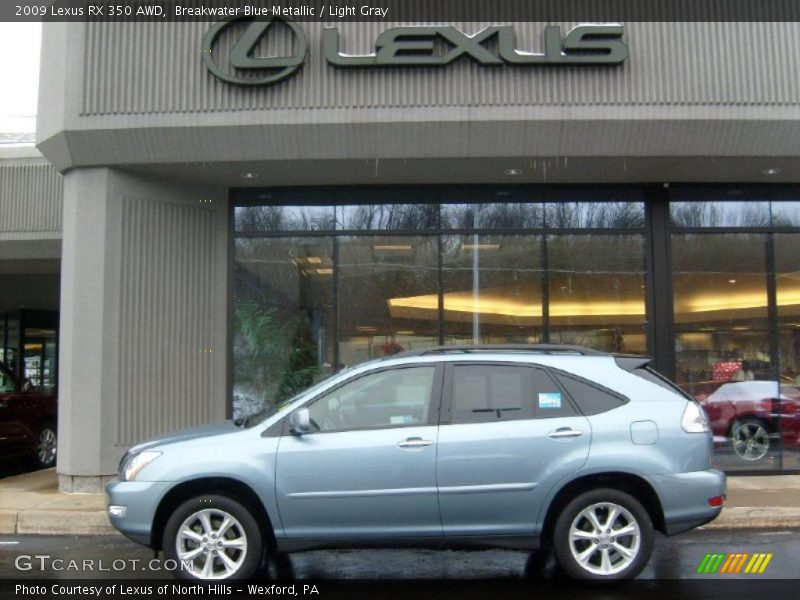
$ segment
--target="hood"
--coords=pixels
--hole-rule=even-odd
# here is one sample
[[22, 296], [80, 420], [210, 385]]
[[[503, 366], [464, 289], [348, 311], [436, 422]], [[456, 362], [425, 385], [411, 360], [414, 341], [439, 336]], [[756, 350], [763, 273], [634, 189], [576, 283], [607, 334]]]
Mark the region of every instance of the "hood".
[[138, 444], [130, 448], [129, 452], [133, 454], [152, 447], [197, 439], [233, 433], [242, 430], [231, 421], [225, 421], [225, 422], [193, 427], [163, 434], [152, 438], [144, 442]]

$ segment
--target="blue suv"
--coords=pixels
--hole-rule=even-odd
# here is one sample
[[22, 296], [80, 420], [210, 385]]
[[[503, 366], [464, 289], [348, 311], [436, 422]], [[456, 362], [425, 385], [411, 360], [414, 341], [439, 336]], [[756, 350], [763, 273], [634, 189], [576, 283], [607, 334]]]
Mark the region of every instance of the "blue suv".
[[195, 428], [157, 438], [131, 448], [121, 462], [119, 477], [108, 484], [110, 521], [122, 533], [178, 562], [177, 576], [212, 580], [249, 577], [273, 553], [325, 548], [389, 546], [551, 548], [564, 571], [574, 579], [623, 580], [637, 576], [650, 558], [655, 530], [670, 536], [709, 522], [720, 513], [725, 493], [725, 475], [711, 468], [712, 436], [702, 407], [648, 367], [648, 358], [608, 354], [580, 347], [550, 345], [445, 347], [416, 350], [352, 367], [320, 383], [287, 402], [240, 421]]

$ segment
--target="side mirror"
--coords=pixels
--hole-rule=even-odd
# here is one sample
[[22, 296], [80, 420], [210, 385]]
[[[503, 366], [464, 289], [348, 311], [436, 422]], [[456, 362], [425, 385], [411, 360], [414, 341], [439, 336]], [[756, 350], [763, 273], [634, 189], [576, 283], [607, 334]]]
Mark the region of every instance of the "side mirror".
[[309, 409], [305, 408], [300, 408], [293, 412], [290, 416], [291, 431], [297, 435], [301, 435], [310, 431], [311, 430]]

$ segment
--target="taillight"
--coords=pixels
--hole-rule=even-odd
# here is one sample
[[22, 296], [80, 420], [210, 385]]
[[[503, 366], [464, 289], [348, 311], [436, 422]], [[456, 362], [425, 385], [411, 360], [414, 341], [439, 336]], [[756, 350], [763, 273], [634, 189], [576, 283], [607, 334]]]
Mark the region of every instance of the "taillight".
[[704, 411], [697, 402], [689, 401], [686, 405], [681, 421], [681, 425], [684, 431], [688, 433], [705, 433], [710, 431], [708, 420]]
[[723, 505], [725, 496], [716, 496], [708, 499], [708, 504], [712, 507], [718, 507]]

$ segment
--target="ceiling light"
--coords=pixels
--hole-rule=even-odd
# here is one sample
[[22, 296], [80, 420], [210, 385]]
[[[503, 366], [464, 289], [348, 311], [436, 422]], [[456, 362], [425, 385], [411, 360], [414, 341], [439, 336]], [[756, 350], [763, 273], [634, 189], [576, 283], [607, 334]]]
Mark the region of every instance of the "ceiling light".
[[733, 284], [737, 283], [737, 280], [735, 279], [729, 279], [728, 282], [729, 284]]
[[499, 244], [478, 243], [480, 244], [462, 244], [462, 250], [499, 250], [502, 246]]
[[513, 168], [509, 168], [511, 169], [506, 169], [504, 172], [505, 175], [510, 176], [517, 176], [522, 174], [522, 170], [521, 169]]
[[415, 332], [412, 330], [398, 330], [400, 331], [396, 331], [396, 335], [414, 335]]
[[767, 168], [762, 171], [763, 174], [769, 176], [773, 176], [777, 175], [781, 173], [781, 169], [773, 167], [771, 168]]
[[365, 333], [373, 333], [378, 331], [377, 327], [371, 326], [364, 326], [358, 325], [355, 329], [360, 332]]
[[320, 275], [332, 275], [334, 271], [333, 268], [316, 268], [316, 273]]
[[258, 174], [254, 172], [244, 172], [240, 174], [241, 177], [245, 179], [254, 179], [258, 178]]
[[384, 251], [388, 252], [395, 251], [409, 251], [413, 249], [413, 246], [409, 244], [387, 245], [380, 245], [376, 244], [372, 246], [373, 250], [378, 251]]
[[305, 261], [309, 264], [321, 264], [323, 260], [319, 257], [313, 256], [309, 256], [311, 257], [306, 257]]

